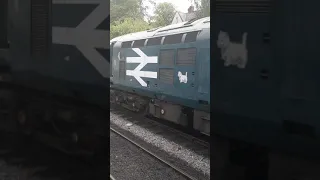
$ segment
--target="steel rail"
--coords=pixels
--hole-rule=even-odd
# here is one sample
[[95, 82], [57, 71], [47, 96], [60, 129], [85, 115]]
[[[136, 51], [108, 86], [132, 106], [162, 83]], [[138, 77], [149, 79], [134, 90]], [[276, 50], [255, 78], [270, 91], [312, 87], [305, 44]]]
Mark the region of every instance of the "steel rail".
[[[166, 128], [167, 130], [178, 134], [185, 139], [189, 140], [205, 147], [209, 147], [210, 145], [210, 143], [199, 138], [193, 136], [189, 134], [176, 129], [165, 124], [163, 124], [153, 119], [148, 117], [143, 117], [145, 118], [150, 122], [147, 122], [147, 123]], [[115, 105], [119, 108], [123, 108], [123, 107], [113, 103]]]
[[192, 176], [186, 173], [179, 168], [167, 161], [161, 158], [157, 155], [148, 150], [132, 140], [124, 135], [120, 132], [110, 127], [110, 130], [115, 133], [117, 134], [128, 141], [144, 151], [153, 157], [170, 167], [180, 174], [184, 176], [186, 178], [190, 180], [197, 180], [197, 178], [195, 178]]
[[110, 180], [115, 180], [115, 179], [110, 173]]
[[184, 132], [178, 130], [174, 128], [169, 126], [156, 121], [157, 120], [151, 119], [153, 118], [148, 118], [149, 121], [153, 121], [148, 123], [152, 124], [150, 123], [157, 124], [159, 126], [165, 127], [167, 130], [178, 134], [185, 139], [189, 140], [205, 147], [209, 147], [210, 145], [209, 143], [199, 138], [193, 136]]

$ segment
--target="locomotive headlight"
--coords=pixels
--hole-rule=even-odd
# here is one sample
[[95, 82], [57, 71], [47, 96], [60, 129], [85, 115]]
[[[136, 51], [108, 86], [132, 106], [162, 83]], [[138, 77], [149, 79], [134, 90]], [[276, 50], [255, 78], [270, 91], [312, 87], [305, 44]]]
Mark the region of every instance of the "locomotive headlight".
[[165, 114], [165, 110], [163, 109], [161, 109], [161, 114], [164, 115]]

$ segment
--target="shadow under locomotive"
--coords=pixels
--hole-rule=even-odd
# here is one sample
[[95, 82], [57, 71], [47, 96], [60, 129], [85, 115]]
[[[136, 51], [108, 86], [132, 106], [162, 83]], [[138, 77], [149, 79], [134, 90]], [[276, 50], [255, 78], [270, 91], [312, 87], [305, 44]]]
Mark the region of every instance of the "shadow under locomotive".
[[15, 133], [3, 133], [3, 131], [0, 135], [1, 144], [0, 147], [0, 159], [4, 159], [8, 166], [12, 166], [19, 167], [20, 170], [25, 172], [23, 177], [19, 175], [19, 179], [28, 179], [37, 178], [45, 180], [48, 179], [62, 179], [60, 180], [69, 179], [73, 179], [77, 180], [84, 179], [107, 179], [109, 175], [108, 170], [109, 164], [109, 160], [105, 159], [99, 163], [94, 164], [88, 161], [71, 156], [56, 150], [43, 145], [31, 139], [26, 136], [19, 135]]

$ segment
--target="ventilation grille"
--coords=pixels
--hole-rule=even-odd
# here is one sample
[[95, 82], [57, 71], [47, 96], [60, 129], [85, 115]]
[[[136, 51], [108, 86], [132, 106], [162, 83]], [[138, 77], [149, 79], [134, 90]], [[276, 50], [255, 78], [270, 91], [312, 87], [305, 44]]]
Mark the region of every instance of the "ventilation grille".
[[175, 50], [171, 50], [171, 49], [169, 50], [161, 50], [160, 53], [160, 58], [159, 56], [160, 61], [160, 65], [169, 66], [173, 66], [174, 64], [174, 62]]
[[124, 80], [126, 75], [126, 72], [125, 61], [119, 61], [119, 78], [122, 80]]
[[265, 13], [269, 13], [271, 5], [271, 1], [269, 0], [249, 0], [245, 1], [239, 0], [217, 0], [215, 4], [215, 8], [216, 12], [227, 13], [240, 13], [247, 14], [256, 13], [260, 14], [260, 13], [264, 14]]
[[32, 57], [37, 58], [42, 58], [48, 55], [49, 51], [49, 40], [51, 39], [50, 35], [49, 20], [50, 7], [51, 1], [49, 0], [31, 0], [31, 53]]
[[178, 53], [176, 54], [178, 54], [176, 64], [179, 65], [194, 65], [196, 60], [196, 52], [197, 52], [196, 48], [186, 48], [182, 49], [178, 49]]
[[174, 78], [174, 70], [172, 69], [162, 68], [160, 69], [159, 70], [159, 80], [163, 83], [169, 84], [173, 84]]

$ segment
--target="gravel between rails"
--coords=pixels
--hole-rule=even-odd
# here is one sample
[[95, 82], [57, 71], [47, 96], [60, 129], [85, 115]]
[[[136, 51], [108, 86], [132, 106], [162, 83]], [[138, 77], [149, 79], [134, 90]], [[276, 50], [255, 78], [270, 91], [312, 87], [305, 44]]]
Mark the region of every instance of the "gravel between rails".
[[110, 134], [110, 171], [116, 179], [127, 180], [161, 180], [165, 179], [170, 180], [184, 180], [185, 178], [174, 170], [143, 151], [141, 149], [130, 143], [125, 139], [116, 134], [111, 131]]
[[126, 113], [123, 113], [127, 110], [121, 110], [121, 112], [117, 112], [114, 108], [110, 112], [110, 127], [115, 129], [129, 137], [133, 140], [137, 142], [152, 152], [183, 170], [187, 172], [191, 175], [200, 179], [210, 179], [210, 156], [208, 147], [204, 147], [193, 142], [191, 142], [183, 138], [179, 138], [179, 136], [175, 134], [161, 130], [161, 133], [155, 132], [158, 130], [151, 130], [145, 127], [145, 123], [141, 123], [141, 119], [143, 117]]

